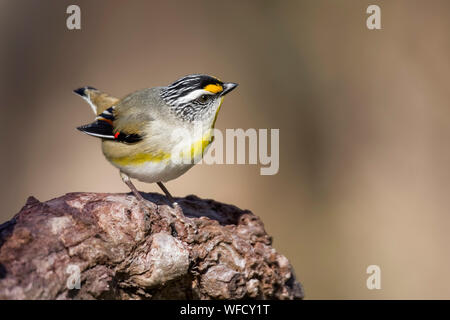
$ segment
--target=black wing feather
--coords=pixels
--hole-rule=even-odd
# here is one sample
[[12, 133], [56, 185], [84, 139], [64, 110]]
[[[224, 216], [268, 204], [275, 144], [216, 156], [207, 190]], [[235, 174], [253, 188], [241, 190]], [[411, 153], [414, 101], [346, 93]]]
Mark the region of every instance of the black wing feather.
[[113, 122], [115, 119], [113, 113], [113, 106], [100, 114], [95, 122], [85, 125], [76, 128], [89, 135], [104, 139], [113, 140], [118, 142], [131, 143], [135, 143], [143, 139], [139, 134], [127, 134], [123, 132], [114, 132]]
[[105, 139], [109, 139], [113, 140], [115, 139], [113, 131], [113, 127], [109, 122], [102, 120], [96, 120], [95, 122], [85, 125], [76, 128], [79, 130], [89, 135]]

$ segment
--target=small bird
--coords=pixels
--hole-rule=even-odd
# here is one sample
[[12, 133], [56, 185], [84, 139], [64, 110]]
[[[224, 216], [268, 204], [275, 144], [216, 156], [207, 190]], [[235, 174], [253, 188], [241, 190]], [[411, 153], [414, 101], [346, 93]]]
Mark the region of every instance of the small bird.
[[[87, 101], [96, 115], [95, 122], [76, 128], [87, 134], [101, 139], [103, 153], [107, 160], [120, 170], [120, 175], [125, 184], [129, 187], [138, 200], [145, 201], [132, 182], [130, 177], [148, 183], [157, 183], [171, 203], [176, 203], [163, 183], [174, 179], [185, 173], [201, 158], [213, 139], [212, 133], [224, 96], [237, 87], [236, 83], [225, 83], [214, 77], [200, 74], [192, 74], [184, 77], [167, 86], [142, 89], [128, 95], [121, 100], [88, 86], [73, 91]], [[179, 161], [187, 155], [198, 160], [190, 161]], [[202, 133], [199, 137], [195, 133], [199, 126]], [[196, 139], [186, 139], [184, 135], [191, 135]], [[180, 131], [185, 134], [173, 134]]]

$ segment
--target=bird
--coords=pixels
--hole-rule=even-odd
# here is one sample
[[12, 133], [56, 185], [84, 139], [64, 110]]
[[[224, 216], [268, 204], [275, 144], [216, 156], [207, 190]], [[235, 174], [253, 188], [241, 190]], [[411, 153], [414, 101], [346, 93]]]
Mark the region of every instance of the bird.
[[[214, 139], [213, 130], [225, 95], [236, 88], [239, 84], [231, 82], [223, 82], [217, 78], [206, 74], [192, 74], [183, 77], [168, 85], [138, 90], [120, 99], [87, 85], [73, 91], [88, 103], [95, 115], [95, 120], [91, 123], [77, 127], [82, 133], [101, 139], [102, 152], [106, 159], [119, 170], [120, 177], [139, 201], [146, 201], [133, 183], [131, 178], [148, 183], [157, 183], [171, 204], [177, 204], [164, 183], [177, 178], [194, 166], [204, 154]], [[187, 157], [189, 161], [179, 161]]]

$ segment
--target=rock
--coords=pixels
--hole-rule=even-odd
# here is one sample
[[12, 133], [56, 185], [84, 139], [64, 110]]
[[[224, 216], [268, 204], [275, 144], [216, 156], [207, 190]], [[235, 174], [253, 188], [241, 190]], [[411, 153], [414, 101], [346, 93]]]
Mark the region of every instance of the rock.
[[249, 299], [303, 299], [303, 291], [287, 258], [276, 252], [271, 246], [272, 238], [266, 234], [262, 221], [249, 211], [211, 200], [204, 200], [194, 196], [177, 199], [179, 206], [172, 207], [166, 204], [164, 197], [158, 194], [145, 194], [150, 205], [142, 205], [130, 194], [71, 193], [43, 203], [31, 196], [20, 212], [12, 219], [0, 226], [0, 299]]

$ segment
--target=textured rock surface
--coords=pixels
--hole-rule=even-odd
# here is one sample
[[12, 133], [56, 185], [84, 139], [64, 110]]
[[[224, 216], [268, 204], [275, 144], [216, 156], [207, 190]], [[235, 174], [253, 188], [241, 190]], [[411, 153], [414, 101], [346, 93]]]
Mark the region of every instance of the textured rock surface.
[[[72, 193], [43, 203], [30, 196], [24, 207], [14, 218], [0, 226], [0, 299], [240, 299], [245, 298], [268, 299], [299, 299], [303, 297], [302, 287], [296, 280], [288, 260], [271, 248], [271, 238], [266, 234], [262, 221], [250, 212], [210, 200], [203, 200], [193, 196], [177, 199], [180, 207], [170, 208], [160, 194], [145, 194], [146, 198], [154, 203], [153, 208], [142, 207], [131, 194]], [[176, 215], [181, 209], [186, 217]]]

